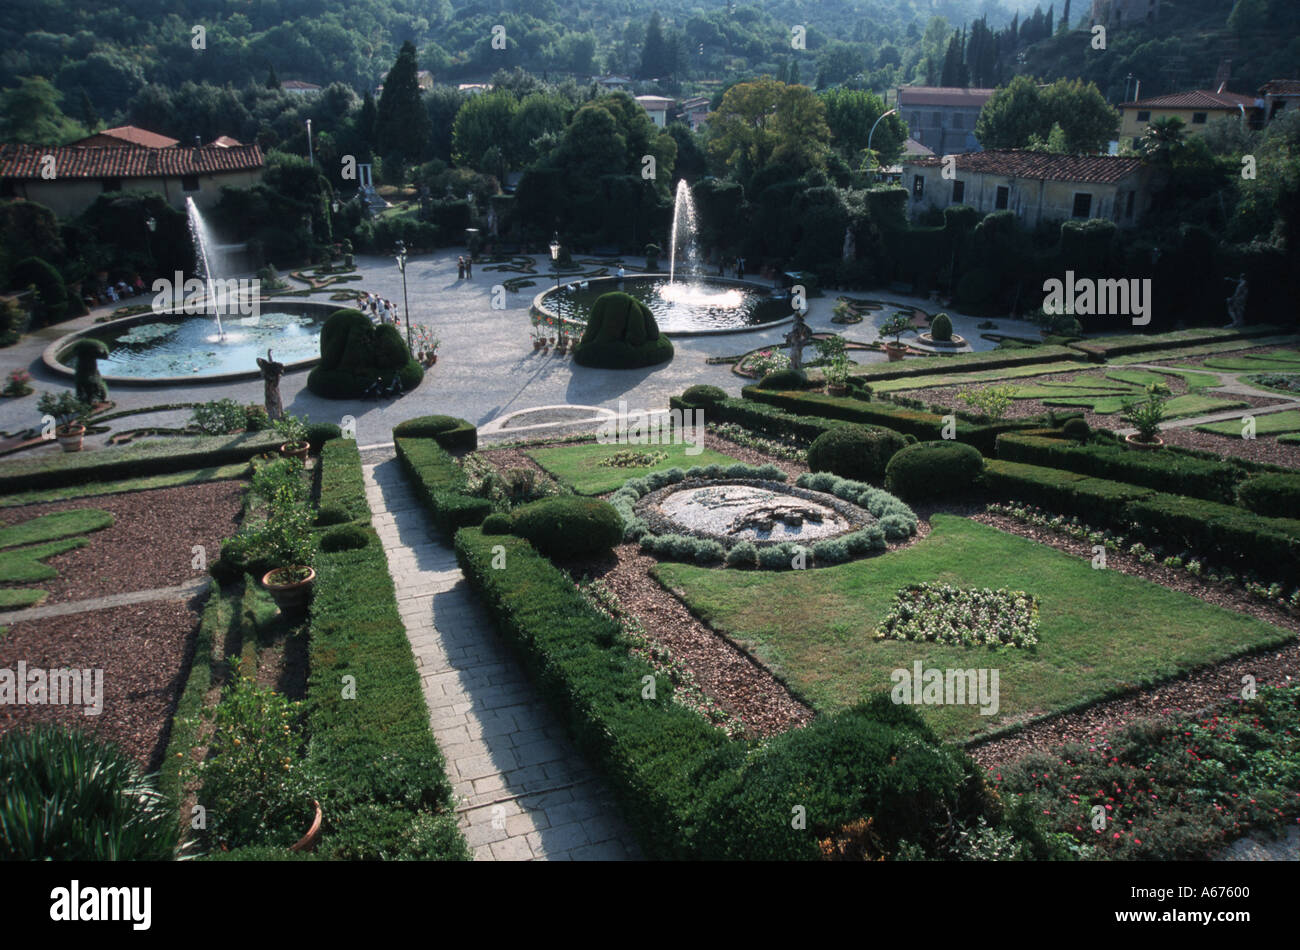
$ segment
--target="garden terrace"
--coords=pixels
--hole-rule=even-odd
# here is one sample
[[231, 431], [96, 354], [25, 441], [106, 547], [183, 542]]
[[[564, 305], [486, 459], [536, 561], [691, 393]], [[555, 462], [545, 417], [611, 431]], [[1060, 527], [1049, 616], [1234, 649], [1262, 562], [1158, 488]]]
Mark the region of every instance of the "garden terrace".
[[1280, 327], [1264, 324], [1238, 328], [1199, 328], [1152, 334], [1138, 334], [1128, 333], [1112, 336], [1091, 338], [1072, 343], [1070, 347], [1083, 353], [1094, 362], [1106, 362], [1116, 357], [1125, 355], [1227, 342], [1234, 342], [1276, 335], [1283, 331]]

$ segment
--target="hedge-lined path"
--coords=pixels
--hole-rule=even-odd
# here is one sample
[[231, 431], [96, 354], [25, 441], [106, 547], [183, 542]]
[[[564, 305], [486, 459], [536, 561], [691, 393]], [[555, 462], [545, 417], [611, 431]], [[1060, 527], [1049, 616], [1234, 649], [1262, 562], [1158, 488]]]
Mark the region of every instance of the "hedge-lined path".
[[458, 801], [461, 828], [477, 860], [619, 860], [641, 856], [604, 783], [576, 751], [506, 645], [502, 641], [459, 570], [453, 550], [434, 535], [432, 525], [403, 476], [392, 446], [370, 446], [363, 452], [363, 472], [374, 524], [385, 550], [403, 618], [419, 670], [435, 738], [443, 752]]

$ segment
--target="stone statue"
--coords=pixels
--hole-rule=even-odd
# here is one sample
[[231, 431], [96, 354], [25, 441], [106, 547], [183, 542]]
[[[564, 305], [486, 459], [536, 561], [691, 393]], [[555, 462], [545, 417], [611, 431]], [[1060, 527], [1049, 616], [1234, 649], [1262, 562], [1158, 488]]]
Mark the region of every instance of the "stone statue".
[[1230, 318], [1229, 327], [1240, 327], [1244, 325], [1245, 310], [1248, 292], [1248, 284], [1246, 276], [1243, 272], [1237, 280], [1233, 294], [1226, 300], [1228, 313]]
[[791, 330], [784, 336], [790, 348], [790, 368], [796, 370], [802, 370], [802, 349], [812, 338], [812, 332], [805, 322], [803, 312], [797, 310], [794, 315], [794, 320]]
[[844, 236], [842, 255], [843, 261], [851, 261], [855, 259], [856, 255], [856, 241], [850, 226], [846, 226]]
[[285, 364], [273, 361], [272, 352], [269, 348], [266, 360], [258, 358], [257, 363], [263, 377], [265, 405], [269, 419], [273, 421], [283, 417], [283, 410], [279, 387], [279, 381], [285, 370]]

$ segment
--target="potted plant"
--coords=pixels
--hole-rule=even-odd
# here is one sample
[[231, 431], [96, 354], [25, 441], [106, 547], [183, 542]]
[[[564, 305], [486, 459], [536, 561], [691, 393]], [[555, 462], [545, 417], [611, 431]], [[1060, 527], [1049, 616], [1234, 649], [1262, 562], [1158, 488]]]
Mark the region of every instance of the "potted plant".
[[310, 447], [307, 437], [307, 427], [305, 421], [290, 414], [286, 414], [279, 419], [273, 421], [272, 425], [275, 431], [286, 440], [280, 447], [280, 453], [285, 456], [297, 458], [301, 460], [306, 458]]
[[265, 573], [262, 578], [262, 583], [284, 615], [299, 615], [304, 611], [309, 600], [316, 575], [314, 568], [304, 564], [295, 564], [273, 569]]
[[893, 337], [893, 342], [884, 344], [884, 349], [889, 361], [899, 361], [903, 359], [907, 348], [901, 342], [901, 334], [908, 332], [915, 332], [915, 328], [912, 324], [908, 312], [896, 312], [894, 316], [879, 327], [878, 334], [881, 338], [888, 337]]
[[21, 397], [31, 394], [33, 391], [31, 374], [27, 370], [19, 369], [9, 372], [3, 391], [3, 395], [7, 397]]
[[37, 408], [43, 415], [53, 417], [56, 423], [55, 434], [64, 452], [76, 452], [82, 449], [86, 428], [82, 420], [91, 412], [92, 407], [81, 400], [72, 391], [65, 391], [56, 395], [50, 392], [43, 393], [37, 403]]
[[848, 358], [844, 339], [838, 334], [816, 341], [820, 360], [825, 363], [824, 373], [827, 394], [841, 397], [847, 393], [850, 362]]
[[558, 330], [558, 337], [555, 352], [560, 355], [566, 354], [568, 346], [568, 338], [566, 329], [561, 325]]
[[1137, 430], [1126, 437], [1126, 443], [1137, 449], [1148, 450], [1157, 449], [1163, 445], [1163, 441], [1158, 435], [1160, 423], [1164, 421], [1166, 414], [1166, 405], [1171, 392], [1165, 385], [1157, 383], [1148, 385], [1145, 398], [1138, 400], [1130, 400], [1125, 402], [1121, 418]]

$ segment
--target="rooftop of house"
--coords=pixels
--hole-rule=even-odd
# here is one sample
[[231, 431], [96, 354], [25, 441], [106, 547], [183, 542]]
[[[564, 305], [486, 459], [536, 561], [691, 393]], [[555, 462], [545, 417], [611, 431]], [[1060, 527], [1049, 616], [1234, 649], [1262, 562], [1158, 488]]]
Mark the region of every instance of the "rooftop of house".
[[901, 106], [967, 106], [978, 107], [983, 105], [997, 90], [989, 88], [936, 87], [916, 86], [901, 86], [898, 91], [898, 101]]
[[645, 95], [635, 97], [637, 102], [641, 104], [648, 109], [665, 109], [670, 108], [675, 104], [675, 100], [666, 97], [649, 95]]
[[934, 151], [913, 138], [908, 137], [903, 146], [903, 152], [904, 156], [911, 157], [934, 156]]
[[[1102, 184], [1116, 183], [1143, 167], [1143, 161], [1137, 158], [1095, 155], [1078, 156], [1043, 153], [1024, 150], [993, 150], [955, 155], [955, 167], [959, 171], [1025, 179]], [[944, 159], [938, 156], [917, 158], [904, 157], [904, 165], [919, 167], [941, 167]]]
[[113, 128], [105, 129], [71, 144], [76, 145], [88, 144], [93, 141], [105, 145], [103, 138], [120, 141], [123, 146], [133, 146], [151, 148], [167, 148], [179, 145], [178, 140], [135, 126], [127, 125]]
[[1300, 80], [1271, 80], [1260, 87], [1260, 93], [1266, 95], [1300, 96]]
[[174, 177], [255, 170], [265, 165], [261, 149], [256, 145], [155, 148], [85, 147], [75, 146], [42, 146], [23, 144], [0, 144], [0, 178], [27, 179], [43, 179], [42, 171], [47, 167], [46, 156], [53, 156], [58, 180], [106, 178], [143, 178]]
[[1226, 91], [1192, 90], [1192, 91], [1163, 95], [1121, 104], [1120, 109], [1140, 108], [1144, 109], [1159, 108], [1221, 110], [1236, 110], [1239, 105], [1249, 108], [1254, 108], [1256, 103], [1255, 97]]
[[291, 91], [317, 91], [322, 88], [320, 85], [304, 81], [291, 79], [282, 81], [280, 85], [283, 89]]

